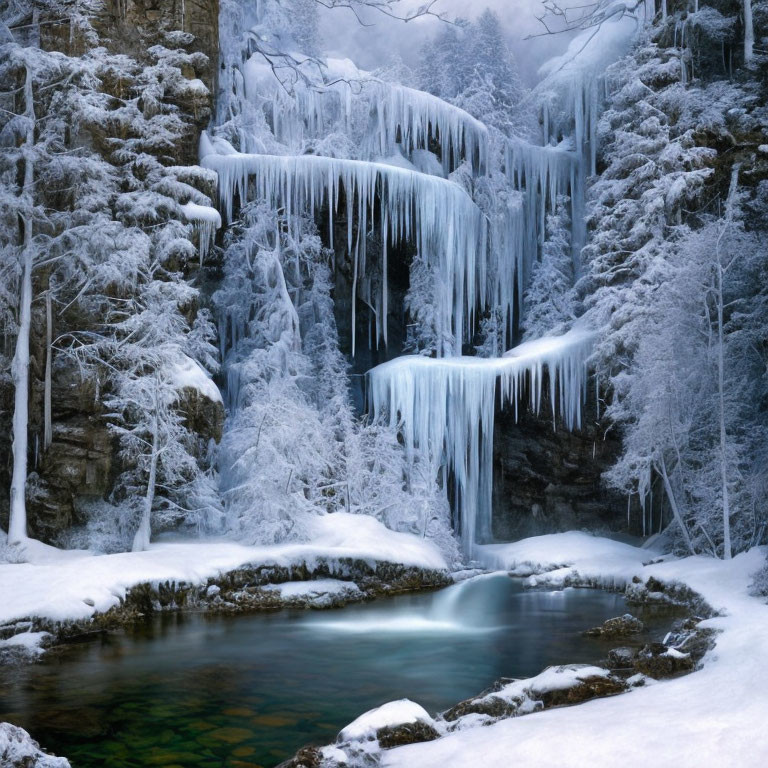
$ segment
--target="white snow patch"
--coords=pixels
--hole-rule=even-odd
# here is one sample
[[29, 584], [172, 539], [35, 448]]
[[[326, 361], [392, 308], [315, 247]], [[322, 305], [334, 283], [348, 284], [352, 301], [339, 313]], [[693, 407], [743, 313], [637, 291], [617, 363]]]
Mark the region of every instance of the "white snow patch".
[[147, 551], [101, 555], [80, 551], [62, 551], [30, 540], [26, 544], [27, 563], [0, 564], [0, 623], [8, 623], [18, 618], [39, 617], [56, 621], [84, 619], [117, 605], [131, 587], [141, 582], [182, 581], [193, 584], [203, 584], [210, 578], [247, 564], [288, 566], [303, 563], [311, 566], [320, 559], [335, 560], [342, 558], [362, 559], [370, 563], [389, 562], [430, 569], [447, 569], [446, 561], [435, 545], [415, 535], [392, 531], [373, 518], [345, 513], [335, 513], [312, 520], [308, 530], [311, 543], [294, 542], [276, 545], [250, 547], [223, 540], [152, 544]]
[[45, 754], [41, 751], [37, 742], [33, 740], [29, 734], [21, 728], [7, 723], [0, 723], [0, 766], [29, 766], [35, 768], [71, 768], [69, 761], [64, 758]]
[[382, 728], [420, 722], [432, 724], [434, 720], [422, 706], [408, 699], [404, 698], [396, 701], [392, 701], [366, 712], [344, 728], [339, 735], [339, 741], [360, 741], [374, 738], [377, 731]]
[[31, 655], [38, 655], [44, 652], [40, 646], [45, 639], [51, 635], [47, 632], [21, 632], [5, 640], [0, 640], [0, 652], [4, 649], [20, 649]]
[[209, 375], [194, 359], [182, 354], [176, 362], [168, 366], [168, 371], [173, 387], [178, 390], [189, 388], [196, 390], [204, 397], [214, 402], [223, 403], [221, 392]]

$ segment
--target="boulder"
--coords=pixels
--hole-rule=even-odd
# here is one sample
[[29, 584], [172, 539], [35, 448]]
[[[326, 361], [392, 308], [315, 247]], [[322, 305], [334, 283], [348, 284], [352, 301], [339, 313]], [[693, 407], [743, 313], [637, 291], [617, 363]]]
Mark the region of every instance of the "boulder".
[[629, 669], [633, 667], [634, 661], [637, 655], [637, 649], [625, 646], [610, 649], [607, 658], [607, 664], [610, 669], [620, 670], [621, 669]]
[[641, 649], [634, 663], [635, 669], [641, 673], [655, 679], [661, 679], [679, 676], [693, 670], [694, 662], [691, 655], [660, 643], [650, 643]]
[[583, 634], [590, 637], [601, 637], [607, 639], [619, 638], [643, 632], [644, 628], [643, 622], [630, 614], [624, 614], [623, 616], [612, 618], [608, 620], [600, 627], [595, 627], [585, 631]]
[[377, 730], [376, 735], [379, 744], [382, 749], [388, 749], [400, 746], [434, 740], [439, 738], [440, 734], [429, 722], [417, 721], [412, 723], [404, 723], [397, 726], [388, 726]]

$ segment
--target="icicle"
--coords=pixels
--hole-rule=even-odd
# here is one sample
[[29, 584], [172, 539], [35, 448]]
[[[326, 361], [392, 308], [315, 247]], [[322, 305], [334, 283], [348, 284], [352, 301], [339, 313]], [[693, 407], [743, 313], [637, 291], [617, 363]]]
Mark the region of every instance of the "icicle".
[[186, 218], [193, 226], [198, 233], [200, 265], [202, 265], [215, 238], [215, 232], [220, 228], [222, 223], [220, 213], [214, 208], [189, 202], [181, 207]]
[[271, 115], [273, 132], [278, 141], [296, 149], [308, 139], [322, 138], [335, 130], [350, 134], [353, 99], [366, 105], [370, 118], [369, 129], [361, 148], [362, 156], [373, 159], [387, 157], [397, 153], [399, 145], [408, 154], [414, 150], [429, 149], [430, 140], [441, 144], [443, 174], [447, 175], [465, 159], [471, 167], [481, 173], [488, 167], [488, 131], [486, 126], [465, 111], [429, 93], [397, 84], [384, 82], [357, 68], [350, 61], [328, 59], [321, 79], [317, 71], [305, 72], [311, 83], [298, 82], [289, 90], [282, 86], [258, 53], [245, 64], [243, 75], [250, 101], [260, 106], [266, 104]]
[[578, 227], [577, 213], [581, 216], [583, 188], [580, 184], [579, 162], [574, 152], [561, 145], [557, 147], [538, 147], [519, 140], [512, 140], [507, 144], [506, 163], [506, 172], [512, 186], [523, 193], [523, 206], [517, 226], [522, 229], [514, 234], [514, 251], [517, 255], [517, 293], [521, 298], [527, 286], [533, 264], [538, 257], [539, 248], [545, 238], [546, 213], [555, 209], [558, 197], [569, 194], [572, 198], [574, 230]]
[[[201, 159], [202, 166], [218, 171], [220, 202], [227, 219], [231, 220], [236, 192], [240, 200], [263, 199], [273, 208], [284, 207], [287, 216], [304, 211], [314, 216], [323, 200], [331, 200], [331, 191], [344, 187], [347, 204], [347, 250], [353, 262], [353, 292], [369, 302], [371, 298], [363, 288], [368, 280], [365, 245], [369, 214], [378, 198], [384, 212], [389, 244], [410, 239], [413, 234], [418, 251], [430, 266], [434, 266], [452, 289], [436, 309], [445, 327], [451, 328], [459, 346], [476, 305], [485, 308], [487, 295], [477, 276], [486, 274], [486, 219], [464, 190], [456, 184], [441, 178], [384, 164], [307, 155], [285, 156], [230, 154], [209, 154]], [[357, 236], [353, 245], [352, 225], [355, 200], [358, 226]], [[356, 298], [353, 294], [353, 328]], [[445, 348], [440, 353], [451, 354], [453, 350]]]
[[471, 555], [478, 537], [482, 540], [490, 536], [492, 516], [491, 498], [495, 394], [498, 381], [502, 404], [514, 403], [516, 419], [518, 399], [527, 380], [533, 410], [540, 409], [544, 367], [549, 373], [552, 414], [558, 413], [569, 430], [581, 427], [581, 405], [587, 373], [586, 362], [591, 353], [595, 335], [586, 329], [573, 329], [562, 336], [545, 338], [523, 344], [497, 359], [458, 357], [438, 359], [415, 356], [401, 357], [374, 368], [368, 374], [370, 408], [375, 417], [387, 416], [392, 426], [400, 426], [408, 456], [423, 450], [436, 475], [444, 463], [454, 476], [457, 525], [465, 552]]

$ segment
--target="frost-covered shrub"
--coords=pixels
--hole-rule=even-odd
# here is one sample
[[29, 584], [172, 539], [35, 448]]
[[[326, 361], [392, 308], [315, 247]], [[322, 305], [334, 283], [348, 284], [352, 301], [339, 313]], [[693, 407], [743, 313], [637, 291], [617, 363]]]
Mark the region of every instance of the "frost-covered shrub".
[[750, 594], [757, 596], [768, 598], [768, 560], [763, 567], [754, 574], [752, 583], [750, 587]]
[[82, 500], [78, 502], [75, 512], [76, 519], [83, 520], [82, 524], [62, 532], [57, 543], [67, 549], [82, 549], [108, 554], [130, 550], [132, 541], [141, 516], [141, 498], [131, 497], [118, 504], [105, 500]]

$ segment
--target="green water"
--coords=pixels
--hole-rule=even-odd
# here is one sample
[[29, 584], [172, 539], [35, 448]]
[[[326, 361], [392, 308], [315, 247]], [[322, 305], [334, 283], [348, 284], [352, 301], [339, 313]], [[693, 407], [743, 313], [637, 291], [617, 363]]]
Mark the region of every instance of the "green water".
[[[186, 614], [163, 616], [131, 631], [48, 654], [41, 664], [0, 671], [0, 718], [26, 728], [45, 748], [68, 757], [74, 768], [119, 767], [249, 768], [274, 766], [307, 743], [332, 743], [341, 727], [366, 710], [392, 699], [407, 697], [436, 712], [481, 691], [501, 676], [531, 676], [550, 664], [595, 661], [611, 646], [580, 636], [581, 631], [627, 610], [622, 597], [607, 592], [575, 589], [559, 592], [523, 591], [517, 581], [498, 575], [433, 593], [403, 596], [328, 612], [291, 611], [226, 618]], [[669, 624], [668, 617], [650, 618], [658, 633]]]

